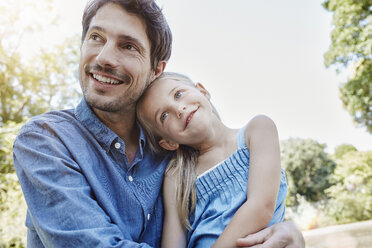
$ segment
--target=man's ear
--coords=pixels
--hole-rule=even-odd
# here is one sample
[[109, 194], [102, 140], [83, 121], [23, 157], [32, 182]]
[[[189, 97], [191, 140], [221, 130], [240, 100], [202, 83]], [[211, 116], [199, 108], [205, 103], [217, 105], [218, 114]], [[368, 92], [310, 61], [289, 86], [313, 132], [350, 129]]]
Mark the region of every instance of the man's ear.
[[210, 94], [201, 83], [197, 82], [199, 83], [196, 83], [196, 87], [200, 92], [206, 96], [209, 101], [211, 99], [211, 95]]
[[160, 76], [165, 69], [167, 62], [164, 60], [160, 61], [159, 61], [157, 66], [153, 72], [151, 78], [151, 82], [155, 80], [156, 78]]
[[170, 151], [173, 151], [179, 148], [179, 144], [163, 139], [162, 138], [159, 142], [159, 145], [163, 148]]

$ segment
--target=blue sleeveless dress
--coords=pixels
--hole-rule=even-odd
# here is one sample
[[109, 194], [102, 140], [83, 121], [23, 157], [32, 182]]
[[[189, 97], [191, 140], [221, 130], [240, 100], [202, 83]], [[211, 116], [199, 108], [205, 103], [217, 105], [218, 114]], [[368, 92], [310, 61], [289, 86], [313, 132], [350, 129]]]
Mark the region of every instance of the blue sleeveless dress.
[[[244, 131], [246, 127], [239, 129], [238, 138], [238, 149], [232, 155], [222, 162], [197, 178], [195, 182], [197, 198], [197, 202], [195, 210], [190, 216], [189, 220], [192, 228], [188, 233], [188, 247], [198, 247], [202, 248], [211, 247], [218, 238], [230, 221], [235, 213], [246, 200], [247, 192], [247, 185], [249, 169], [249, 151], [246, 145], [246, 140]], [[283, 221], [285, 210], [285, 199], [287, 192], [287, 185], [284, 171], [282, 168], [281, 173], [281, 181], [274, 214], [268, 226]]]

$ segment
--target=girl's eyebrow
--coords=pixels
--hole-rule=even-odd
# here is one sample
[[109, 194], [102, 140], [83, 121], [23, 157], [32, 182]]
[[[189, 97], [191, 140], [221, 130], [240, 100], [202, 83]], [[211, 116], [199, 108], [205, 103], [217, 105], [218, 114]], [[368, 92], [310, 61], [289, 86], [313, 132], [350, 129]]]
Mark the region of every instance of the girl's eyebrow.
[[174, 94], [173, 92], [177, 90], [176, 89], [179, 87], [177, 86], [175, 86], [169, 93], [170, 96]]

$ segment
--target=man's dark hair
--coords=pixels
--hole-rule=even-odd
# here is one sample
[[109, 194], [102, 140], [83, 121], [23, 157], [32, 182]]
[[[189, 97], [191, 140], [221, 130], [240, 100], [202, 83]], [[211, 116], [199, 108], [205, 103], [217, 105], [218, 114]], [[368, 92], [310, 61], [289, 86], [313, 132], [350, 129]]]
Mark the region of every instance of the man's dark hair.
[[169, 57], [170, 59], [172, 44], [172, 34], [167, 22], [161, 10], [154, 0], [90, 0], [85, 7], [82, 22], [83, 29], [82, 34], [82, 42], [84, 42], [85, 37], [90, 25], [92, 19], [101, 7], [108, 3], [114, 3], [120, 5], [128, 12], [134, 14], [143, 20], [146, 25], [146, 32], [151, 45], [151, 54], [150, 56], [152, 69], [155, 69], [159, 61], [163, 60], [168, 61]]

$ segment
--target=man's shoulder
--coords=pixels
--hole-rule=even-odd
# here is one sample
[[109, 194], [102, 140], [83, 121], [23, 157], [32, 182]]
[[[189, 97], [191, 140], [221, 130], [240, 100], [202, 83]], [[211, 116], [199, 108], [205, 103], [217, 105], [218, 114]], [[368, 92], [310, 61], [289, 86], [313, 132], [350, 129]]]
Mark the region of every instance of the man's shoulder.
[[25, 124], [24, 124], [19, 133], [19, 135], [21, 135], [25, 133], [34, 132], [43, 132], [63, 126], [70, 125], [75, 125], [72, 123], [75, 123], [77, 119], [76, 118], [74, 113], [74, 109], [67, 109], [65, 110], [60, 110], [52, 111], [33, 117]]

